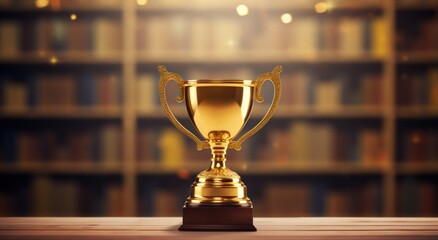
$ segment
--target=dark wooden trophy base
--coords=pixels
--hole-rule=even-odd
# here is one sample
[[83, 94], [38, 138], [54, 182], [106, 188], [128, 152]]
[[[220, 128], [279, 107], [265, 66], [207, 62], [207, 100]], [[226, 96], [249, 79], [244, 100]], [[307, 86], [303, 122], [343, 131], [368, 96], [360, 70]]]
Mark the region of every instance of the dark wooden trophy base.
[[197, 206], [184, 206], [183, 211], [183, 223], [178, 230], [183, 231], [257, 231], [253, 223], [253, 210], [252, 206], [226, 205], [199, 205]]

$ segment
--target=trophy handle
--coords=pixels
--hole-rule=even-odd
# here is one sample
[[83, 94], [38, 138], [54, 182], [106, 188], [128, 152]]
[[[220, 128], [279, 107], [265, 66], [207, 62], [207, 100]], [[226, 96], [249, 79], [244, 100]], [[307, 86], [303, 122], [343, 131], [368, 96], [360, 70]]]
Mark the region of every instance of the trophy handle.
[[184, 95], [183, 80], [178, 74], [169, 72], [167, 70], [163, 65], [159, 66], [158, 65], [158, 69], [161, 74], [159, 84], [159, 95], [161, 104], [167, 116], [174, 125], [178, 129], [184, 134], [196, 142], [197, 146], [197, 150], [201, 150], [205, 148], [210, 148], [209, 144], [205, 141], [202, 141], [191, 132], [186, 129], [176, 118], [171, 111], [168, 105], [167, 100], [165, 95], [165, 91], [167, 84], [170, 80], [174, 80], [178, 84], [179, 88], [179, 95], [176, 99], [177, 102], [180, 103], [184, 100]]
[[264, 102], [264, 98], [260, 95], [261, 89], [263, 85], [266, 80], [271, 80], [274, 86], [274, 95], [273, 100], [270, 107], [268, 111], [259, 123], [253, 128], [246, 133], [236, 141], [232, 141], [228, 147], [233, 148], [240, 151], [242, 142], [249, 138], [261, 129], [270, 119], [278, 106], [280, 98], [281, 93], [281, 89], [280, 74], [282, 71], [282, 66], [276, 66], [272, 72], [265, 73], [258, 77], [255, 83], [255, 93], [256, 101], [260, 103]]

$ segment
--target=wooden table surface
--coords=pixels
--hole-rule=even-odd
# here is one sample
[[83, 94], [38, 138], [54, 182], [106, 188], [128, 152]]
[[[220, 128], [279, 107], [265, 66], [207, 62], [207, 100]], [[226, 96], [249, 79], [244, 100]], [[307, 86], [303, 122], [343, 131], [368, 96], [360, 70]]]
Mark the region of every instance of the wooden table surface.
[[177, 230], [182, 221], [181, 217], [159, 218], [121, 218], [103, 217], [101, 218], [0, 218], [0, 239], [208, 239], [245, 239], [249, 240], [258, 239], [371, 239], [438, 239], [438, 218], [433, 218], [255, 218], [254, 223], [258, 230], [257, 232], [181, 232]]

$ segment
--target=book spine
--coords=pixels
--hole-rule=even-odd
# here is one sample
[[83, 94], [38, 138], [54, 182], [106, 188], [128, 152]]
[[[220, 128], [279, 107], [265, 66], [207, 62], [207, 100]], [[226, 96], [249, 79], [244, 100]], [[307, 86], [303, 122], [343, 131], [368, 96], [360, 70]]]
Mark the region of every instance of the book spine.
[[17, 56], [20, 52], [21, 51], [20, 47], [21, 45], [20, 26], [19, 22], [13, 21], [5, 21], [3, 19], [1, 23], [0, 21], [0, 56]]

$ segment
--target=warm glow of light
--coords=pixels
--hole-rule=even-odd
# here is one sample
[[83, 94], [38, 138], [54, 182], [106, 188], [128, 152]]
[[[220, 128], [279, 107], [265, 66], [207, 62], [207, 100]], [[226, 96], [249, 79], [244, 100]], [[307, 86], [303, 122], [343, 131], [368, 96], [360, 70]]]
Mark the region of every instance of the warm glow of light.
[[54, 65], [55, 64], [59, 63], [58, 62], [58, 60], [56, 56], [52, 56], [51, 58], [50, 56], [49, 62]]
[[148, 0], [138, 0], [136, 1], [139, 6], [143, 6], [147, 4], [148, 2]]
[[319, 13], [324, 13], [328, 11], [329, 7], [328, 3], [324, 2], [318, 2], [320, 3], [316, 3], [314, 7], [316, 12]]
[[239, 16], [244, 16], [248, 15], [249, 11], [248, 7], [244, 4], [241, 4], [236, 7], [236, 11]]
[[421, 137], [417, 134], [415, 134], [412, 138], [412, 142], [416, 144], [422, 143], [421, 142]]
[[184, 168], [180, 169], [177, 172], [178, 177], [181, 179], [185, 180], [189, 178], [190, 176], [190, 172], [186, 169], [182, 169]]
[[43, 8], [48, 6], [49, 4], [49, 0], [35, 0], [35, 6], [38, 8]]
[[281, 20], [284, 24], [288, 24], [292, 22], [293, 19], [291, 14], [287, 13], [285, 13], [281, 15]]
[[71, 14], [70, 17], [71, 20], [73, 21], [77, 19], [77, 15], [75, 14]]

